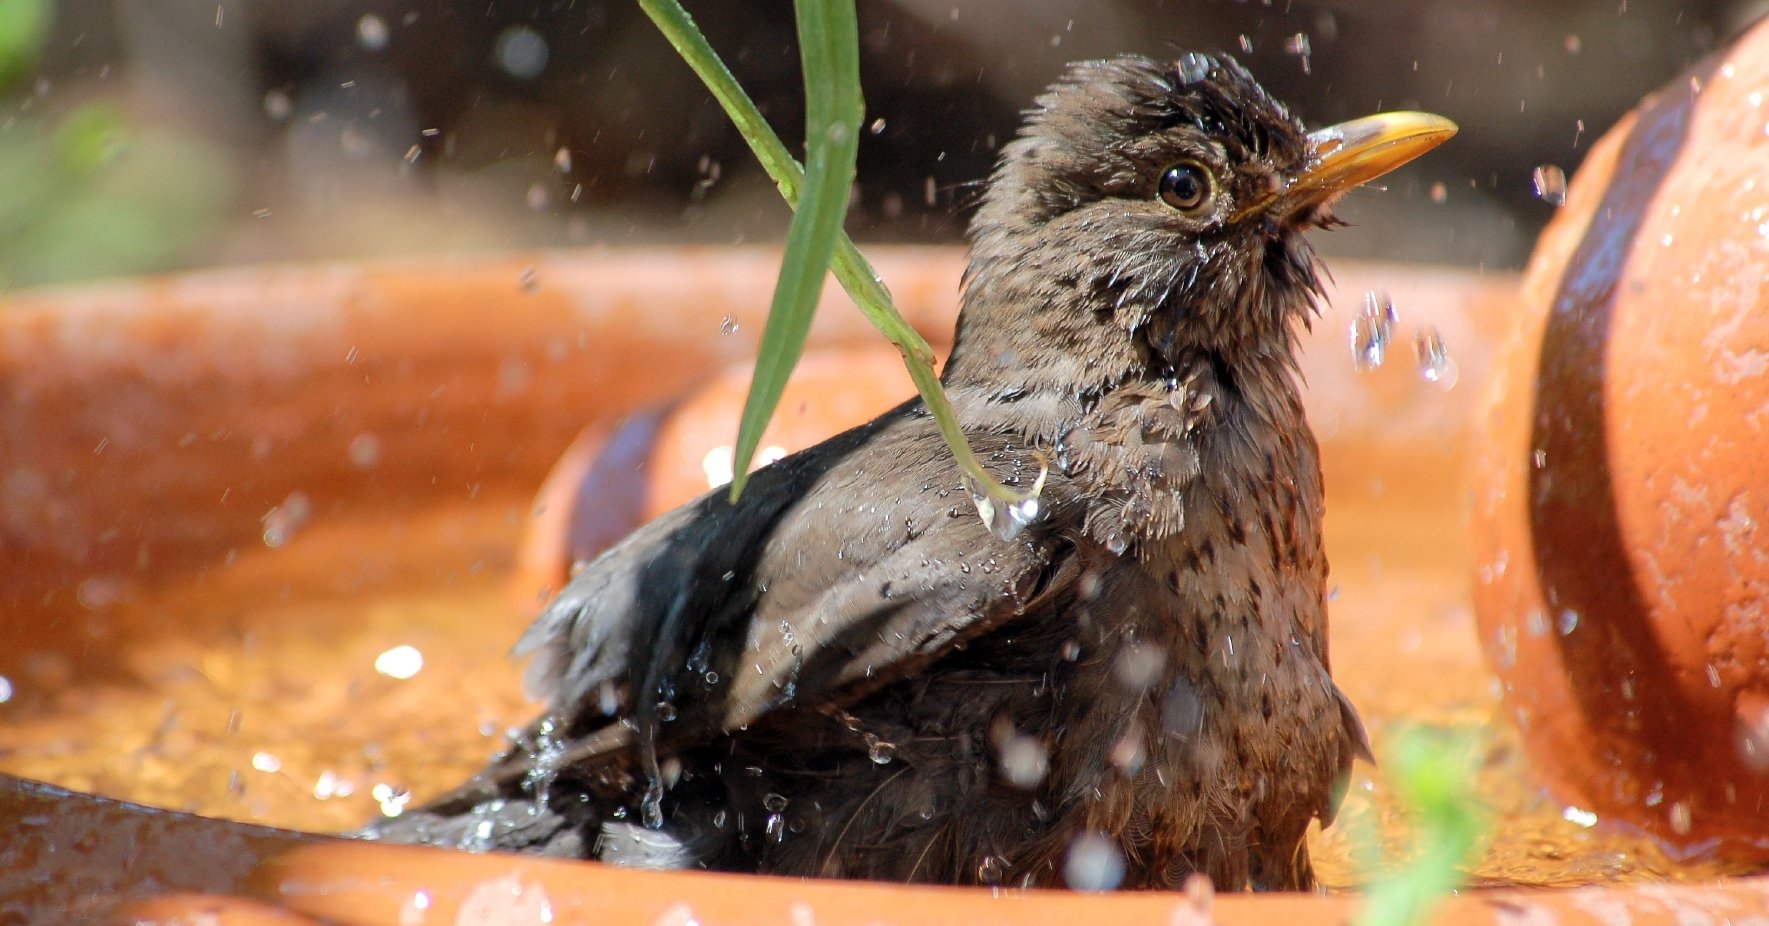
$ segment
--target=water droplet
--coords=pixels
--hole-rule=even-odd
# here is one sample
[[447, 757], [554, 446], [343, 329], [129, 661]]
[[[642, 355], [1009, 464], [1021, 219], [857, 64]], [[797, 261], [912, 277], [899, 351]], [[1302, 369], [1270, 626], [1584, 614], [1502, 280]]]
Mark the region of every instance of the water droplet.
[[1005, 875], [1005, 867], [999, 858], [993, 855], [985, 855], [979, 862], [977, 872], [979, 882], [988, 885], [999, 885]]
[[871, 733], [867, 733], [862, 737], [867, 746], [869, 759], [880, 766], [888, 764], [893, 760], [896, 747], [893, 743], [883, 740]]
[[1568, 33], [1564, 39], [1563, 46], [1566, 52], [1571, 55], [1578, 55], [1582, 49], [1582, 39], [1577, 33]]
[[642, 799], [640, 808], [642, 821], [645, 827], [652, 829], [660, 829], [663, 824], [661, 805], [663, 794], [662, 782], [654, 780], [649, 785]]
[[1189, 84], [1203, 81], [1208, 79], [1212, 66], [1211, 60], [1207, 56], [1193, 52], [1183, 55], [1178, 63], [1179, 71], [1182, 81]]
[[1244, 33], [1237, 36], [1238, 46], [1243, 54], [1250, 55], [1254, 52], [1254, 46], [1250, 36]]
[[354, 784], [333, 771], [328, 769], [322, 772], [315, 781], [312, 792], [315, 798], [321, 800], [329, 800], [335, 797], [342, 798], [351, 796], [354, 792]]
[[1517, 644], [1517, 636], [1515, 627], [1509, 626], [1500, 626], [1495, 633], [1495, 640], [1497, 647], [1496, 661], [1501, 668], [1508, 669], [1516, 664]]
[[538, 272], [534, 266], [524, 268], [519, 274], [518, 279], [519, 287], [523, 293], [532, 294], [539, 290]]
[[282, 503], [265, 514], [262, 519], [263, 523], [262, 539], [266, 546], [279, 549], [290, 540], [295, 532], [307, 522], [312, 513], [311, 498], [304, 492], [297, 490], [288, 495]]
[[286, 120], [292, 112], [293, 104], [292, 98], [285, 92], [278, 90], [272, 90], [265, 94], [262, 105], [266, 115], [274, 121], [280, 122]]
[[1039, 740], [1028, 735], [1015, 733], [1008, 736], [1000, 747], [999, 763], [1002, 776], [1011, 785], [1025, 789], [1036, 787], [1049, 773], [1049, 753], [1047, 747]]
[[1139, 731], [1132, 730], [1119, 739], [1112, 747], [1109, 758], [1114, 767], [1126, 775], [1135, 775], [1140, 769], [1147, 757]]
[[1421, 377], [1447, 391], [1453, 388], [1458, 378], [1457, 364], [1449, 355], [1441, 335], [1436, 328], [1428, 326], [1415, 335], [1415, 348]]
[[357, 435], [352, 439], [348, 447], [348, 456], [352, 464], [359, 469], [370, 469], [377, 465], [381, 456], [381, 448], [378, 438], [375, 434], [365, 432]]
[[358, 44], [363, 48], [370, 51], [381, 51], [387, 46], [389, 39], [389, 30], [385, 21], [379, 16], [373, 13], [367, 13], [358, 20], [356, 32]]
[[514, 25], [503, 30], [495, 40], [494, 57], [500, 67], [511, 76], [523, 80], [529, 80], [539, 76], [547, 64], [549, 52], [546, 40], [538, 31], [525, 25]]
[[1383, 364], [1398, 316], [1392, 301], [1385, 292], [1374, 290], [1366, 291], [1363, 305], [1352, 323], [1350, 334], [1354, 368], [1360, 371], [1373, 371]]
[[565, 147], [560, 147], [556, 152], [554, 158], [554, 165], [556, 170], [562, 174], [570, 174], [572, 167], [572, 154], [569, 148]]
[[1583, 828], [1590, 828], [1596, 825], [1599, 819], [1595, 812], [1574, 806], [1569, 805], [1563, 809], [1562, 816], [1565, 820]]
[[1125, 861], [1122, 853], [1113, 842], [1101, 834], [1089, 832], [1079, 836], [1071, 843], [1064, 868], [1065, 881], [1070, 888], [1079, 891], [1110, 891], [1121, 885], [1125, 872]]
[[737, 333], [740, 329], [740, 325], [732, 314], [727, 313], [721, 320], [720, 329], [721, 334], [728, 336]]
[[76, 601], [87, 610], [97, 610], [118, 602], [124, 597], [125, 587], [122, 581], [112, 576], [94, 576], [81, 581], [76, 588], [75, 595]]
[[612, 716], [619, 710], [620, 704], [618, 690], [611, 681], [605, 681], [598, 686], [596, 691], [598, 707], [604, 716]]
[[1283, 46], [1285, 52], [1299, 58], [1303, 74], [1311, 74], [1311, 68], [1310, 58], [1311, 52], [1311, 41], [1308, 33], [1298, 32], [1285, 40]]
[[1668, 819], [1672, 830], [1679, 835], [1688, 835], [1693, 827], [1692, 809], [1688, 803], [1679, 801], [1671, 805], [1668, 812]]
[[1447, 185], [1442, 182], [1434, 182], [1429, 189], [1429, 196], [1432, 202], [1438, 204], [1444, 204], [1447, 200]]
[[728, 445], [714, 447], [706, 452], [702, 462], [703, 470], [706, 477], [708, 488], [716, 488], [729, 484], [734, 476], [734, 449]]
[[886, 119], [882, 117], [877, 117], [868, 125], [868, 131], [875, 136], [883, 133], [886, 127]]
[[1118, 681], [1128, 689], [1135, 691], [1145, 691], [1156, 683], [1165, 664], [1165, 655], [1155, 646], [1143, 644], [1130, 644], [1120, 652], [1114, 664], [1114, 674]]
[[0, 675], [0, 705], [9, 702], [14, 696], [15, 690], [12, 683], [7, 677]]
[[710, 669], [704, 672], [703, 677], [704, 682], [708, 685], [716, 685], [720, 679], [720, 674], [716, 671]]
[[1579, 622], [1579, 614], [1574, 610], [1568, 609], [1562, 611], [1556, 622], [1558, 633], [1562, 636], [1568, 636], [1576, 630]]
[[776, 842], [780, 842], [784, 836], [784, 817], [778, 813], [773, 813], [766, 816], [765, 827], [765, 833]]
[[413, 795], [409, 789], [382, 782], [371, 786], [371, 796], [378, 802], [383, 817], [392, 818], [400, 816]]
[[1557, 165], [1545, 164], [1536, 167], [1532, 173], [1532, 180], [1535, 192], [1538, 198], [1554, 206], [1562, 206], [1566, 203], [1567, 180], [1563, 169]]
[[987, 529], [997, 538], [1004, 541], [1012, 541], [1028, 526], [1038, 520], [1043, 512], [1039, 497], [1042, 491], [1048, 471], [1045, 461], [1040, 457], [1038, 474], [1030, 489], [1011, 499], [1003, 500], [991, 496], [982, 485], [968, 473], [963, 475], [963, 483]]
[[378, 673], [393, 679], [404, 680], [412, 678], [422, 670], [424, 663], [423, 655], [417, 648], [407, 644], [401, 644], [388, 649], [379, 654], [374, 661], [374, 667]]
[[762, 803], [765, 809], [773, 813], [778, 813], [784, 810], [789, 805], [789, 800], [784, 796], [777, 793], [769, 793], [764, 795]]
[[1737, 698], [1735, 708], [1736, 748], [1741, 758], [1748, 767], [1759, 772], [1769, 771], [1769, 699], [1748, 693]]
[[253, 754], [250, 760], [252, 767], [256, 770], [267, 773], [275, 773], [281, 771], [282, 765], [279, 757], [263, 751], [258, 751]]
[[1122, 555], [1128, 548], [1128, 540], [1121, 531], [1112, 531], [1105, 539], [1103, 544], [1107, 551], [1115, 555]]

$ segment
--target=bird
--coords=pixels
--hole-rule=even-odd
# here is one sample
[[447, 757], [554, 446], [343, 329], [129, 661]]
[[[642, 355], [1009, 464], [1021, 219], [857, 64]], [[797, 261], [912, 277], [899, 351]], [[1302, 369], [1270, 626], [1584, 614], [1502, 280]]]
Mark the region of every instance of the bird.
[[1009, 514], [977, 501], [925, 406], [914, 398], [871, 421], [755, 471], [738, 501], [717, 490], [642, 526], [582, 569], [519, 639], [529, 689], [545, 708], [481, 774], [420, 808], [370, 826], [366, 838], [595, 859], [618, 865], [1001, 887], [1173, 888], [1202, 873], [1220, 890], [1304, 890], [1317, 887], [1304, 835], [1312, 822], [1331, 823], [1355, 758], [1371, 756], [1360, 716], [1329, 673], [1320, 453], [1304, 414], [1297, 358], [1300, 332], [1318, 312], [1324, 271], [1305, 234], [1341, 224], [1332, 209], [1340, 194], [1433, 148], [1456, 132], [1449, 120], [1423, 113], [1385, 113], [1310, 133], [1231, 56], [1187, 53], [1169, 62], [1131, 55], [1074, 64], [1036, 100], [987, 181], [970, 228], [970, 259], [943, 385], [981, 465], [1033, 502]]

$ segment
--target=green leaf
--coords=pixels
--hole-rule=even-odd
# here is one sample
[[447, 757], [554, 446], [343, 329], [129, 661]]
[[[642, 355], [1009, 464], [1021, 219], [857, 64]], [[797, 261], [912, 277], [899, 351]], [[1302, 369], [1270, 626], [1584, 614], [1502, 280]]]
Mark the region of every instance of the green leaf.
[[53, 0], [0, 0], [0, 81], [9, 81], [23, 72], [37, 61], [48, 33], [53, 11]]
[[734, 452], [731, 497], [735, 502], [746, 482], [753, 457], [792, 371], [802, 352], [846, 213], [849, 189], [853, 185], [863, 104], [859, 93], [857, 24], [852, 0], [798, 0], [796, 5], [806, 99], [807, 163], [800, 197], [788, 234], [785, 255], [770, 312], [763, 333]]
[[[954, 456], [957, 466], [990, 497], [1006, 503], [1016, 502], [1025, 494], [1007, 488], [983, 470], [976, 460], [933, 369], [935, 358], [932, 348], [897, 311], [882, 280], [845, 234], [838, 231], [833, 267], [834, 274], [869, 321], [903, 353], [906, 368]], [[804, 172], [677, 0], [638, 0], [640, 6], [722, 105], [788, 203], [797, 209]]]

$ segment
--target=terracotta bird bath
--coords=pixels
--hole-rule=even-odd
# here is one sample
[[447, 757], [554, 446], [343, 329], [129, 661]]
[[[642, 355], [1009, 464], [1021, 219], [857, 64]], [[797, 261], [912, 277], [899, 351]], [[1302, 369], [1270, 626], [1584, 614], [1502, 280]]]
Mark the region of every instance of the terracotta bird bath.
[[[1310, 839], [1328, 895], [1107, 894], [965, 890], [614, 869], [605, 866], [368, 844], [329, 837], [460, 781], [533, 711], [504, 652], [571, 562], [648, 516], [727, 477], [735, 406], [778, 263], [773, 250], [679, 249], [538, 253], [455, 261], [236, 269], [13, 295], [0, 305], [0, 923], [82, 921], [210, 923], [810, 923], [1343, 922], [1358, 912], [1359, 845], [1401, 851], [1410, 826], [1380, 770], [1358, 766], [1338, 825]], [[1637, 588], [1647, 567], [1689, 567], [1678, 601], [1709, 602], [1747, 635], [1726, 652], [1749, 655], [1754, 625], [1725, 608], [1761, 591], [1726, 555], [1753, 549], [1763, 447], [1707, 469], [1704, 443], [1678, 455], [1703, 419], [1654, 417], [1648, 391], [1590, 378], [1589, 360], [1651, 369], [1655, 359], [1576, 321], [1552, 294], [1585, 285], [1617, 321], [1663, 286], [1701, 296], [1666, 268], [1722, 273], [1704, 258], [1663, 265], [1642, 234], [1692, 241], [1731, 262], [1732, 282], [1765, 280], [1769, 257], [1688, 218], [1756, 203], [1689, 184], [1691, 151], [1762, 165], [1769, 33], [1762, 28], [1600, 142], [1527, 278], [1336, 261], [1330, 303], [1306, 340], [1303, 373], [1326, 468], [1334, 673], [1367, 720], [1378, 751], [1409, 723], [1463, 733], [1474, 745], [1470, 788], [1492, 817], [1491, 835], [1468, 866], [1474, 887], [1445, 901], [1441, 923], [1742, 922], [1769, 920], [1769, 879], [1750, 876], [1769, 814], [1686, 788], [1687, 755], [1668, 761], [1646, 735], [1677, 729], [1679, 704], [1727, 718], [1726, 758], [1749, 755], [1760, 680], [1739, 659], [1693, 675], [1671, 660], [1666, 700], [1629, 725], [1625, 685], [1655, 631], [1636, 624], [1556, 645], [1601, 620], [1605, 596]], [[907, 396], [907, 386], [858, 314], [830, 287], [805, 374], [764, 445], [791, 450]], [[963, 254], [950, 248], [869, 249], [907, 316], [936, 343], [950, 335]], [[1706, 515], [1720, 533], [1650, 533], [1649, 509], [1616, 474], [1653, 471], [1650, 451], [1670, 452], [1686, 511]], [[1400, 315], [1380, 370], [1356, 370], [1346, 336], [1363, 305], [1388, 299]], [[1756, 297], [1701, 355], [1754, 362], [1764, 298]], [[1710, 391], [1709, 417], [1756, 402], [1755, 379]], [[1667, 781], [1663, 806], [1629, 790], [1643, 768]], [[1422, 375], [1411, 346], [1437, 338], [1450, 350]], [[1544, 595], [1582, 594], [1572, 633]], [[1756, 780], [1709, 757], [1740, 795]], [[1632, 616], [1669, 607], [1636, 595]]]
[[[1348, 918], [1358, 898], [1032, 895], [685, 874], [639, 874], [600, 867], [342, 842], [292, 831], [339, 832], [470, 773], [529, 712], [505, 652], [565, 547], [545, 519], [580, 507], [615, 520], [640, 516], [700, 479], [734, 429], [718, 398], [753, 347], [778, 254], [768, 251], [679, 249], [519, 255], [452, 264], [339, 265], [222, 271], [15, 296], [0, 314], [1, 443], [0, 604], [0, 771], [170, 810], [153, 810], [10, 779], [0, 794], [0, 916], [53, 922], [70, 913], [180, 922], [537, 922], [1075, 922], [1115, 916], [1183, 921]], [[1313, 328], [1305, 366], [1328, 467], [1336, 667], [1380, 742], [1405, 717], [1454, 726], [1487, 724], [1495, 701], [1472, 644], [1461, 508], [1475, 401], [1514, 303], [1515, 280], [1463, 272], [1339, 263], [1333, 308]], [[1622, 865], [1636, 878], [1707, 877], [1735, 869], [1675, 867], [1628, 833], [1599, 834], [1568, 822], [1522, 775], [1513, 742], [1495, 733], [1491, 795], [1519, 839], [1499, 833], [1475, 873], [1491, 881], [1595, 882]], [[1468, 893], [1447, 908], [1451, 921], [1491, 921], [1534, 908], [1564, 913], [1620, 900], [1648, 911], [1755, 909], [1769, 901], [1759, 881], [1710, 885]], [[636, 416], [660, 422], [630, 452], [623, 492], [535, 503], [535, 490], [581, 427], [612, 434]], [[935, 340], [949, 332], [963, 254], [951, 249], [878, 248], [874, 255], [908, 315]], [[1361, 768], [1342, 825], [1319, 838], [1323, 876], [1341, 889], [1359, 883], [1345, 833], [1360, 826], [1397, 841], [1379, 772]], [[1392, 360], [1375, 374], [1354, 371], [1345, 339], [1350, 315], [1377, 289], [1401, 307]], [[818, 349], [852, 350], [875, 337], [833, 287], [813, 338]], [[858, 404], [822, 414], [824, 427], [900, 395], [890, 365], [838, 362], [860, 388]], [[1459, 381], [1449, 391], [1418, 376], [1407, 339], [1429, 326], [1452, 346]], [[813, 407], [789, 398], [782, 419], [806, 419]]]

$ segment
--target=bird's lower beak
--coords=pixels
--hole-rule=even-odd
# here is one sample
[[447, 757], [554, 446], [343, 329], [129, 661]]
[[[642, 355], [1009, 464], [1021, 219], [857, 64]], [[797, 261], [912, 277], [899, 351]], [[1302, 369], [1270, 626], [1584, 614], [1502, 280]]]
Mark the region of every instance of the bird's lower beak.
[[1349, 189], [1383, 175], [1429, 151], [1456, 134], [1458, 126], [1441, 116], [1419, 112], [1394, 112], [1375, 115], [1324, 128], [1309, 134], [1308, 142], [1311, 160], [1307, 168], [1282, 188], [1237, 213], [1237, 219], [1262, 210], [1285, 216], [1328, 200]]

